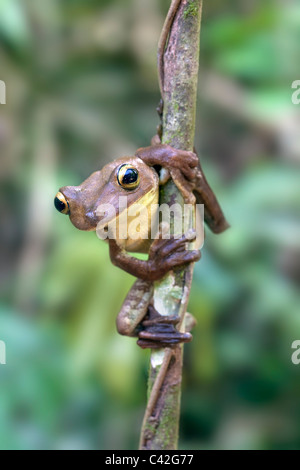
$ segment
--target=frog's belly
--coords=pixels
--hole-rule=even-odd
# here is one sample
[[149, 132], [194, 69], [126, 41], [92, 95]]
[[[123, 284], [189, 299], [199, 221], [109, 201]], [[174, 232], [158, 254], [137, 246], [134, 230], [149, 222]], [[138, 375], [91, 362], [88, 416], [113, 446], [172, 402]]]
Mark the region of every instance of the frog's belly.
[[122, 220], [118, 220], [116, 226], [116, 240], [119, 246], [129, 252], [144, 253], [148, 253], [151, 244], [156, 234], [158, 225], [156, 218], [158, 214], [158, 210], [155, 213], [151, 214], [145, 212], [142, 216], [132, 218], [128, 217], [126, 228]]
[[158, 208], [158, 191], [153, 190], [138, 201], [138, 202], [122, 212], [116, 219], [115, 224], [115, 238], [119, 246], [129, 252], [144, 253], [148, 253], [151, 244], [153, 239], [156, 235], [158, 228], [158, 217], [159, 213]]
[[144, 239], [134, 240], [126, 239], [128, 240], [117, 240], [118, 245], [124, 249], [128, 252], [135, 253], [148, 253], [151, 245], [152, 241], [151, 239], [145, 240]]

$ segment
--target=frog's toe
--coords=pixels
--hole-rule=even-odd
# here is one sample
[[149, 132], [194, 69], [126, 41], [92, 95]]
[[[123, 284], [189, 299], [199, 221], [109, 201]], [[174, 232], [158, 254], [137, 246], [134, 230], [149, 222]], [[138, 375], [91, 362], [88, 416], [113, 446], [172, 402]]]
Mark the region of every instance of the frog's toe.
[[196, 232], [193, 230], [185, 234], [180, 238], [170, 238], [168, 241], [167, 239], [165, 243], [160, 249], [160, 257], [166, 257], [172, 253], [173, 253], [184, 250], [190, 251], [187, 248], [186, 244], [191, 242], [195, 240], [196, 236]]

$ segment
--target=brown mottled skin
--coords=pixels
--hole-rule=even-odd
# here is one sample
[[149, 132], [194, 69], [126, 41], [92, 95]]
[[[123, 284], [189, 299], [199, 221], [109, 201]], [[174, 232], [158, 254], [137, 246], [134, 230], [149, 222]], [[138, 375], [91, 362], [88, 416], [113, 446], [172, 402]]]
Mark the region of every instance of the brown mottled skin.
[[[167, 145], [158, 144], [139, 149], [134, 157], [123, 157], [108, 164], [101, 170], [94, 173], [79, 186], [67, 186], [60, 189], [56, 199], [56, 206], [60, 212], [67, 213], [73, 225], [80, 230], [95, 231], [104, 217], [96, 212], [100, 204], [113, 204], [118, 217], [120, 211], [119, 204], [119, 196], [127, 197], [127, 207], [138, 202], [148, 207], [158, 202], [159, 180], [158, 168], [164, 168], [182, 193], [186, 203], [198, 202], [205, 205], [205, 221], [213, 232], [220, 233], [228, 227], [226, 220], [214, 194], [206, 181], [195, 153], [175, 149]], [[138, 335], [140, 347], [161, 347], [173, 345], [181, 341], [190, 341], [191, 337], [190, 333], [180, 333], [175, 329], [176, 319], [161, 321], [161, 317], [153, 308], [149, 309], [152, 299], [153, 281], [160, 279], [170, 270], [200, 260], [200, 250], [186, 250], [186, 237], [166, 240], [159, 236], [154, 239], [127, 240], [109, 239], [110, 258], [113, 264], [138, 278], [125, 300], [117, 320], [117, 326], [119, 333], [131, 336]], [[139, 184], [133, 189], [129, 190], [121, 186], [118, 180], [119, 168], [125, 164], [129, 164], [136, 169], [139, 175]], [[127, 254], [131, 251], [149, 254], [148, 261], [140, 260]], [[188, 240], [195, 239], [195, 234]]]

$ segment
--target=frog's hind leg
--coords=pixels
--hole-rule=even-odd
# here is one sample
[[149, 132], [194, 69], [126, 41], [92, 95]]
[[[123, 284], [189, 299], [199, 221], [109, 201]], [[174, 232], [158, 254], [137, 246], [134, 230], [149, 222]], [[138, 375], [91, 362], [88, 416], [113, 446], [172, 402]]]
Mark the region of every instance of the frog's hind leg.
[[153, 283], [142, 279], [138, 279], [133, 285], [124, 301], [117, 319], [116, 323], [119, 334], [127, 336], [137, 336], [138, 332], [138, 326], [146, 315], [148, 310], [148, 307], [153, 295]]

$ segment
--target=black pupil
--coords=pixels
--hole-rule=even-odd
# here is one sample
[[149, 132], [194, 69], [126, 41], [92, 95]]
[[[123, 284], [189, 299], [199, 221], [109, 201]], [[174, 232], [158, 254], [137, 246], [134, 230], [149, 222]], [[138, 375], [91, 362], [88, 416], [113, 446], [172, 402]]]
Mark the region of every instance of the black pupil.
[[129, 185], [135, 183], [138, 179], [138, 173], [135, 169], [129, 168], [128, 168], [123, 176], [122, 183], [122, 184], [127, 185]]
[[66, 207], [65, 203], [60, 200], [60, 199], [56, 197], [54, 201], [55, 208], [60, 212], [63, 212], [66, 208]]

